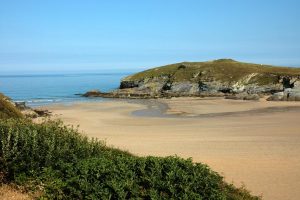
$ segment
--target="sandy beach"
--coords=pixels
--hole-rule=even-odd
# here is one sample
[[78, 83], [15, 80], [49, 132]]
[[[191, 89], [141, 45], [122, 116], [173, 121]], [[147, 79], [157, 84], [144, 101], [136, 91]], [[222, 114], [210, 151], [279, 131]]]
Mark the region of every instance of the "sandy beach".
[[46, 107], [53, 112], [55, 118], [59, 118], [68, 124], [80, 125], [79, 129], [90, 137], [95, 137], [106, 141], [107, 145], [120, 148], [141, 156], [148, 155], [162, 156], [177, 155], [186, 158], [192, 157], [194, 161], [208, 164], [211, 168], [224, 176], [227, 181], [239, 185], [245, 184], [247, 188], [257, 195], [263, 195], [263, 199], [271, 200], [294, 200], [299, 199], [300, 193], [300, 109], [300, 102], [268, 102], [264, 100], [256, 101], [249, 101], [229, 100], [218, 98], [175, 98], [173, 99], [149, 100], [110, 100], [102, 102], [93, 102], [77, 103], [69, 105], [54, 105]]

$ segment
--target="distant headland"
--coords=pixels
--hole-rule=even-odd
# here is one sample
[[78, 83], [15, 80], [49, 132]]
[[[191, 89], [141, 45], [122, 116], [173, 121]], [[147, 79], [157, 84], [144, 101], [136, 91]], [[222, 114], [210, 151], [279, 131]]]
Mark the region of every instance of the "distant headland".
[[128, 76], [121, 80], [119, 89], [106, 93], [95, 90], [87, 92], [82, 96], [89, 97], [127, 98], [164, 98], [188, 96], [198, 96], [202, 97], [211, 96], [223, 96], [226, 98], [248, 100], [257, 100], [264, 96], [268, 96], [268, 100], [273, 100], [280, 101], [284, 100], [289, 101], [300, 101], [300, 68], [280, 67], [269, 65], [256, 64], [240, 62], [230, 59], [220, 59], [216, 60], [203, 62], [183, 62], [154, 68]]

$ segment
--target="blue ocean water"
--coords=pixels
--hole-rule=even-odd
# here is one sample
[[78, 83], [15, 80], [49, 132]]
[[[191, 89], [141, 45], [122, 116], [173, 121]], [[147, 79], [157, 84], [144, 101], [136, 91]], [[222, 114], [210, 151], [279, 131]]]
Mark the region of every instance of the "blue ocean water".
[[79, 101], [101, 101], [101, 98], [85, 98], [78, 95], [94, 89], [106, 92], [118, 88], [121, 79], [130, 73], [79, 73], [77, 74], [56, 74], [12, 75], [0, 75], [0, 91], [14, 100], [12, 101], [20, 102], [24, 101], [28, 106], [38, 106], [55, 103], [67, 103]]

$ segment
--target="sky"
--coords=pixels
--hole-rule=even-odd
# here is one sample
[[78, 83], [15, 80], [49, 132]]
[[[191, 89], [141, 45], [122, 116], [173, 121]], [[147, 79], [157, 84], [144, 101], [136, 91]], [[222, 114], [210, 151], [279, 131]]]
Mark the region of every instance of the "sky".
[[0, 72], [57, 71], [113, 71], [138, 70], [183, 61], [203, 61], [224, 58], [230, 58], [241, 61], [268, 64], [292, 66], [300, 66], [300, 1], [293, 0], [180, 0], [49, 0], [0, 0]]

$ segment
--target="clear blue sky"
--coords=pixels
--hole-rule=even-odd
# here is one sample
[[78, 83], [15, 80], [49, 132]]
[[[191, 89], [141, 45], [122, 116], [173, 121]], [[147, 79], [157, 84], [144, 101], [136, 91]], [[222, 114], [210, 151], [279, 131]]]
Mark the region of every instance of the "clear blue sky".
[[68, 0], [0, 0], [0, 71], [27, 71], [92, 70], [114, 70], [139, 69], [182, 61], [201, 61], [222, 58], [231, 58], [244, 61], [281, 65], [300, 66], [300, 1], [283, 0], [165, 0]]

